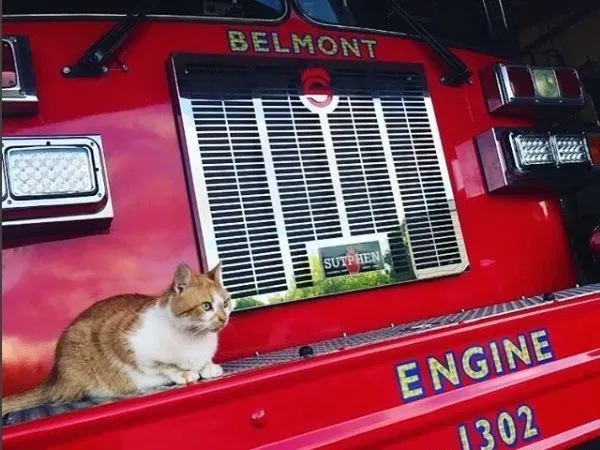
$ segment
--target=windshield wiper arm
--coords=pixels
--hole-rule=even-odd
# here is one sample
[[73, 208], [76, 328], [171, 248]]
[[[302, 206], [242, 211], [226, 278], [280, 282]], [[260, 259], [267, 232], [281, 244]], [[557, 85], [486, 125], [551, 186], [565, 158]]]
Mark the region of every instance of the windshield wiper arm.
[[423, 39], [444, 62], [450, 68], [451, 73], [441, 77], [440, 80], [443, 84], [451, 86], [459, 86], [468, 82], [472, 73], [464, 62], [436, 39], [403, 8], [397, 0], [385, 0], [389, 7], [405, 21], [414, 31], [417, 35]]
[[143, 0], [141, 5], [137, 10], [141, 12], [133, 12], [128, 14], [119, 21], [88, 48], [74, 65], [63, 67], [62, 72], [65, 77], [97, 77], [107, 74], [109, 70], [107, 64], [133, 30], [146, 16], [159, 0]]

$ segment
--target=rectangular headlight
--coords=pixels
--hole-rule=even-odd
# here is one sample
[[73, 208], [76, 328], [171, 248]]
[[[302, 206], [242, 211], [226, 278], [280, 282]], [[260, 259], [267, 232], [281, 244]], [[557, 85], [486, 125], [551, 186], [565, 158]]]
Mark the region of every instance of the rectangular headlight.
[[90, 136], [4, 137], [2, 152], [3, 171], [2, 230], [16, 234], [39, 233], [43, 227], [43, 233], [66, 232], [62, 225], [73, 224], [80, 231], [83, 227], [104, 228], [109, 225], [113, 215], [112, 204], [108, 189], [108, 182], [101, 138], [95, 134]]
[[92, 155], [90, 149], [84, 146], [60, 147], [18, 147], [7, 150], [7, 168], [10, 194], [16, 198], [38, 198], [93, 194], [97, 188], [96, 178], [93, 167]]
[[538, 134], [511, 134], [511, 138], [513, 142], [513, 147], [515, 151], [515, 156], [521, 167], [525, 167], [548, 164], [554, 164], [555, 162], [551, 140], [548, 135]]
[[557, 135], [554, 137], [557, 156], [558, 164], [567, 164], [587, 162], [590, 161], [590, 157], [586, 141], [585, 136], [581, 135]]
[[525, 129], [493, 128], [475, 137], [479, 159], [486, 184], [488, 192], [513, 191], [551, 191], [577, 185], [585, 181], [588, 175], [593, 169], [593, 144], [587, 142], [593, 142], [592, 136], [584, 134], [559, 134], [536, 132]]

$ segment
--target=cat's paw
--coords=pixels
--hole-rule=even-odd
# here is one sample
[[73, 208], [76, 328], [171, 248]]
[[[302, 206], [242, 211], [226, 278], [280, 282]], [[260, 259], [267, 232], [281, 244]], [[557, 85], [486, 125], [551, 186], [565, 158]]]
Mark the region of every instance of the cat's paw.
[[200, 378], [200, 373], [193, 371], [182, 371], [180, 372], [175, 372], [169, 375], [173, 382], [179, 385], [185, 385], [191, 383], [197, 382]]
[[204, 379], [210, 379], [219, 377], [223, 375], [223, 371], [222, 367], [216, 364], [212, 363], [208, 363], [200, 372], [200, 376]]

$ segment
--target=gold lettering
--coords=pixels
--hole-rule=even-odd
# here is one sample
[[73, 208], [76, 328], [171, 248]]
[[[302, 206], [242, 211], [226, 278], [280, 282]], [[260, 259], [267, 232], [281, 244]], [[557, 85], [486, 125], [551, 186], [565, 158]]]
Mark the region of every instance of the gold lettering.
[[281, 47], [281, 43], [280, 42], [278, 33], [274, 32], [272, 34], [273, 47], [275, 52], [278, 53], [289, 53], [290, 49], [285, 47]]
[[553, 356], [547, 334], [545, 330], [540, 330], [531, 333], [531, 336], [535, 355], [538, 362], [553, 359]]
[[[489, 370], [483, 347], [479, 346], [468, 347], [463, 353], [462, 360], [463, 371], [473, 380], [478, 380], [484, 378], [489, 374]], [[480, 357], [475, 362], [476, 368], [471, 367], [471, 362], [475, 356], [480, 355]]]
[[377, 41], [373, 40], [365, 39], [361, 39], [361, 43], [366, 44], [369, 57], [369, 58], [373, 59], [375, 58], [374, 47], [377, 43]]
[[507, 359], [509, 367], [512, 370], [516, 369], [516, 361], [515, 356], [523, 362], [526, 366], [530, 366], [532, 363], [526, 343], [524, 336], [520, 335], [518, 337], [519, 345], [518, 347], [512, 342], [508, 339], [503, 339], [503, 344]]
[[417, 364], [413, 361], [399, 365], [396, 368], [402, 394], [403, 400], [410, 400], [423, 395], [424, 391], [421, 385]]
[[266, 38], [266, 32], [256, 31], [251, 32], [254, 49], [254, 51], [259, 52], [270, 52], [269, 46], [269, 42]]
[[351, 52], [354, 56], [359, 57], [361, 56], [360, 51], [359, 44], [357, 38], [353, 38], [349, 41], [345, 38], [341, 36], [340, 40], [342, 52], [344, 56], [349, 56]]
[[228, 32], [229, 45], [232, 52], [246, 52], [248, 49], [248, 44], [246, 41], [246, 37], [244, 33], [240, 31], [230, 30]]
[[311, 35], [307, 34], [302, 37], [300, 37], [294, 33], [291, 33], [291, 38], [294, 54], [298, 54], [302, 53], [301, 48], [305, 48], [308, 49], [309, 54], [314, 55], [315, 51], [313, 40]]
[[[317, 41], [317, 45], [323, 54], [330, 56], [337, 54], [338, 50], [338, 45], [334, 39], [328, 36], [320, 36]], [[330, 42], [330, 48], [325, 47], [325, 42]]]
[[503, 369], [497, 345], [495, 342], [491, 342], [490, 344], [491, 354], [492, 352], [492, 357], [496, 371], [499, 374], [503, 373]]
[[458, 386], [460, 382], [456, 365], [453, 354], [449, 352], [445, 354], [447, 367], [434, 358], [432, 357], [428, 358], [428, 364], [433, 384], [434, 389], [436, 392], [444, 390], [443, 389], [442, 383], [440, 375], [449, 381], [455, 386]]

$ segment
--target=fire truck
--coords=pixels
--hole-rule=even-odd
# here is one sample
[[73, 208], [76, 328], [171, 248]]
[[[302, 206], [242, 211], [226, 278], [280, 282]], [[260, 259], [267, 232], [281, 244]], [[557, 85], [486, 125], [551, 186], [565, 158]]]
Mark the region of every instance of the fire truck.
[[[221, 378], [140, 393], [129, 398], [87, 398], [76, 403], [45, 405], [4, 415], [2, 445], [6, 450], [127, 449], [502, 449], [599, 448], [600, 428], [600, 136], [597, 119], [598, 77], [560, 61], [524, 55], [513, 26], [526, 2], [515, 0], [450, 1], [274, 0], [68, 1], [8, 0], [3, 3], [2, 64], [2, 396], [30, 390], [49, 374], [58, 336], [79, 313], [102, 298], [125, 293], [159, 294], [167, 286], [178, 263], [186, 262], [201, 272], [221, 261], [223, 282], [238, 304], [221, 336], [217, 359], [226, 372]], [[598, 8], [591, 2], [572, 1], [567, 7], [578, 9], [580, 19]], [[541, 15], [556, 2], [533, 2]]]

